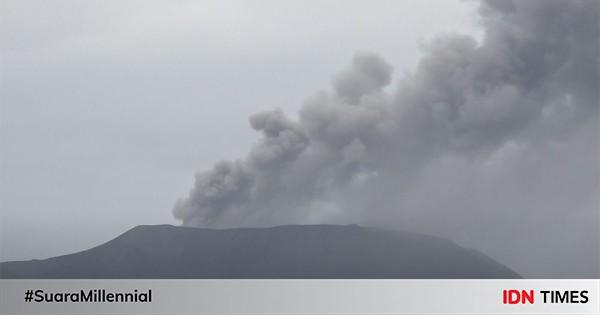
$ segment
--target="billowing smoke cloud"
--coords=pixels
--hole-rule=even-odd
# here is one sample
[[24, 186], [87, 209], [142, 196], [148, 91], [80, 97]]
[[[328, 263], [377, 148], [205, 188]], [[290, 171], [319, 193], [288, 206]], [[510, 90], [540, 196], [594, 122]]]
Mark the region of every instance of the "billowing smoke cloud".
[[[598, 165], [599, 5], [598, 1], [487, 1], [480, 4], [479, 13], [484, 32], [481, 43], [470, 37], [456, 35], [441, 37], [430, 43], [415, 72], [400, 79], [395, 90], [385, 89], [391, 83], [392, 67], [377, 54], [358, 52], [348, 67], [333, 78], [331, 91], [320, 91], [303, 105], [296, 122], [277, 110], [256, 114], [250, 118], [251, 127], [263, 134], [262, 138], [244, 159], [218, 162], [211, 170], [197, 174], [195, 184], [188, 197], [176, 202], [174, 214], [184, 225], [218, 227], [259, 226], [289, 223], [347, 222], [417, 229], [461, 241], [489, 253], [530, 276], [581, 276], [600, 275], [598, 188], [599, 169]], [[563, 260], [542, 270], [522, 256], [524, 251], [545, 246], [545, 242], [577, 243], [574, 249], [566, 249]], [[518, 244], [518, 237], [526, 237], [536, 229], [548, 238], [534, 238], [528, 246]], [[559, 224], [565, 224], [568, 237], [553, 237]], [[570, 273], [556, 266], [570, 264]], [[547, 257], [538, 254], [534, 260], [538, 263]]]

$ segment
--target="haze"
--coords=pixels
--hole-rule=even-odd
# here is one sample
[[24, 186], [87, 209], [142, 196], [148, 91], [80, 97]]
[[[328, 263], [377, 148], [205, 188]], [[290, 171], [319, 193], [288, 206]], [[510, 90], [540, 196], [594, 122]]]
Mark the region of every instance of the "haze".
[[[362, 95], [344, 94], [344, 76], [350, 77], [351, 92], [356, 90], [353, 77], [361, 78], [360, 64], [380, 66], [389, 77], [364, 92], [390, 93], [417, 69], [418, 62], [439, 35], [466, 34], [481, 42], [482, 30], [475, 2], [406, 1], [246, 2], [65, 2], [3, 1], [1, 11], [2, 69], [0, 89], [2, 151], [0, 193], [1, 210], [0, 260], [42, 258], [82, 250], [101, 243], [138, 224], [180, 224], [172, 215], [173, 204], [194, 186], [194, 172], [211, 170], [215, 161], [242, 159], [261, 136], [252, 131], [247, 119], [258, 112], [280, 108], [293, 122], [304, 103], [314, 102], [317, 91], [334, 89], [345, 102], [356, 103]], [[599, 238], [598, 96], [583, 90], [584, 115], [566, 94], [557, 96], [540, 122], [524, 124], [530, 112], [498, 111], [493, 102], [473, 121], [505, 122], [483, 138], [441, 148], [433, 153], [412, 152], [393, 175], [367, 187], [335, 186], [326, 197], [299, 201], [295, 212], [269, 208], [282, 203], [255, 202], [235, 207], [234, 216], [186, 204], [177, 216], [189, 225], [224, 226], [258, 226], [295, 223], [354, 223], [412, 230], [446, 237], [490, 255], [526, 277], [600, 277]], [[253, 120], [253, 126], [268, 135], [269, 116]], [[352, 142], [347, 154], [353, 158], [363, 150], [363, 143]], [[246, 215], [245, 209], [261, 209], [259, 214]], [[591, 26], [598, 25], [597, 13], [592, 17]], [[368, 178], [371, 168], [358, 175]], [[279, 197], [282, 192], [266, 189]]]

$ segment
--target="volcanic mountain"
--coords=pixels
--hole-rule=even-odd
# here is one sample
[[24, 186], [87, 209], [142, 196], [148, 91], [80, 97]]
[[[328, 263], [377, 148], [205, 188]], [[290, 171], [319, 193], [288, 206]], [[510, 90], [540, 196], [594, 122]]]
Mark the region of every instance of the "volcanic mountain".
[[463, 248], [448, 240], [419, 234], [348, 225], [292, 225], [262, 228], [209, 229], [156, 225], [152, 226], [138, 226], [110, 241], [91, 249], [72, 254], [39, 260], [5, 262], [0, 264], [0, 278], [109, 278], [253, 278], [521, 278], [518, 274], [476, 250]]

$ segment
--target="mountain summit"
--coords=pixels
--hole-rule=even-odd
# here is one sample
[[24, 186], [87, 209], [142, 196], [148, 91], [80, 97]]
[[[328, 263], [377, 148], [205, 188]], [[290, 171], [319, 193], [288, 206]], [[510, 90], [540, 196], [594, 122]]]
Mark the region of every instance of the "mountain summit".
[[207, 229], [163, 225], [150, 226], [138, 226], [110, 241], [94, 248], [76, 253], [42, 260], [5, 262], [0, 264], [0, 278], [521, 278], [518, 274], [476, 250], [463, 248], [445, 239], [417, 234], [356, 226], [326, 225], [292, 225], [264, 228]]

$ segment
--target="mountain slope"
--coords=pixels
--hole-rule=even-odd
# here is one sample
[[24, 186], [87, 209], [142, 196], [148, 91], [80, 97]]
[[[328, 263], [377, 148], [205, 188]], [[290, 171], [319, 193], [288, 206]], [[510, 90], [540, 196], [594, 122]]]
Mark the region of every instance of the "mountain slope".
[[155, 226], [139, 226], [102, 245], [78, 253], [41, 260], [6, 262], [0, 264], [0, 278], [520, 278], [518, 274], [477, 251], [460, 247], [450, 241], [439, 238], [410, 233], [390, 231], [356, 226], [320, 225], [295, 225], [266, 228], [243, 228], [218, 230], [159, 225]]

